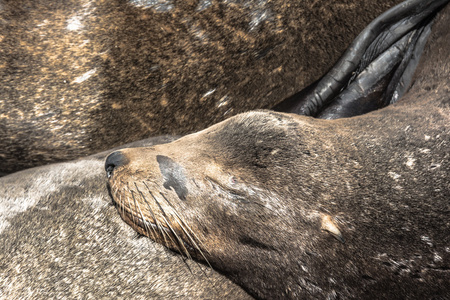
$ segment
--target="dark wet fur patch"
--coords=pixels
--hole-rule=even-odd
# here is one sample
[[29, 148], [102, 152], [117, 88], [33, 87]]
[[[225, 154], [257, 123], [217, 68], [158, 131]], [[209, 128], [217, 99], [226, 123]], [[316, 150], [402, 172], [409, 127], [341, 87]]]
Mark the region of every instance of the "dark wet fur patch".
[[169, 157], [161, 155], [157, 155], [156, 159], [157, 159], [161, 173], [163, 176], [165, 181], [163, 185], [166, 190], [172, 188], [177, 194], [180, 199], [184, 201], [188, 193], [186, 186], [186, 177], [183, 168]]

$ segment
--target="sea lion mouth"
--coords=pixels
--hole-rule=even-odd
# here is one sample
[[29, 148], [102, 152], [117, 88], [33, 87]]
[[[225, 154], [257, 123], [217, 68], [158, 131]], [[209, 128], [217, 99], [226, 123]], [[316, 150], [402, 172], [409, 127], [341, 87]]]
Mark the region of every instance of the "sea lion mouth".
[[[201, 243], [197, 236], [169, 202], [170, 213], [165, 209], [151, 191], [148, 192], [152, 199], [151, 203], [144, 199], [144, 195], [142, 192], [139, 200], [135, 197], [129, 187], [123, 190], [118, 190], [112, 191], [111, 186], [109, 184], [112, 201], [122, 219], [136, 231], [140, 234], [148, 237], [158, 243], [189, 258], [194, 257], [208, 261], [204, 255], [205, 250], [200, 247]], [[122, 200], [132, 198], [135, 210], [131, 206], [131, 201], [128, 205]], [[141, 200], [145, 202], [145, 206], [141, 207]], [[130, 198], [125, 194], [131, 194]], [[167, 202], [168, 200], [162, 195]], [[151, 205], [155, 205], [152, 209]], [[147, 188], [149, 186], [144, 184]]]
[[124, 221], [128, 224], [136, 231], [140, 234], [144, 235], [157, 242], [173, 250], [181, 253], [187, 255], [186, 251], [192, 255], [196, 249], [189, 244], [185, 239], [185, 234], [178, 232], [176, 232], [172, 224], [172, 226], [168, 224], [167, 226], [159, 224], [146, 220], [130, 211], [114, 201], [116, 207], [120, 215]]

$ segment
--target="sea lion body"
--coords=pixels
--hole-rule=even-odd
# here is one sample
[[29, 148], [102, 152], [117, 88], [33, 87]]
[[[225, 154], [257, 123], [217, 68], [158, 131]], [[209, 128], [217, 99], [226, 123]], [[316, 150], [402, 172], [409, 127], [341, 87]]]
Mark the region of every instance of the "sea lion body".
[[359, 1], [348, 0], [337, 3], [326, 1], [183, 1], [109, 0], [56, 1], [50, 0], [2, 1], [0, 8], [0, 76], [2, 83], [0, 94], [0, 175], [39, 165], [82, 157], [141, 139], [162, 134], [184, 134], [202, 129], [238, 113], [259, 108], [269, 108], [318, 79], [342, 53], [357, 33], [376, 16], [401, 0]]
[[[0, 299], [224, 299], [251, 299], [248, 295], [240, 288], [216, 272], [192, 261], [185, 261], [152, 241], [141, 238], [121, 220], [111, 202], [104, 181], [103, 165], [106, 152], [97, 155], [69, 162], [50, 165], [22, 171], [0, 178]], [[155, 138], [140, 142], [140, 145], [168, 142], [169, 138]]]
[[105, 164], [112, 195], [122, 218], [136, 230], [182, 254], [208, 263], [240, 285], [253, 296], [264, 299], [288, 298], [369, 299], [433, 299], [450, 297], [450, 226], [448, 215], [450, 208], [450, 60], [450, 31], [450, 7], [446, 6], [438, 16], [413, 80], [413, 86], [398, 103], [358, 117], [334, 120], [320, 120], [302, 116], [264, 111], [251, 112], [239, 115], [211, 127], [168, 144], [145, 148], [123, 149], [110, 155]]

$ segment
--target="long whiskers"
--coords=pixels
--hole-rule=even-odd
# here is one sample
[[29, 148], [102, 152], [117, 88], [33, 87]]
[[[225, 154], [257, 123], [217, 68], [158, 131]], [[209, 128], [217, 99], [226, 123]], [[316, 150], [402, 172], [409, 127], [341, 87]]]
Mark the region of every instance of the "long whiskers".
[[[188, 258], [192, 258], [191, 257], [188, 251], [184, 245], [184, 243], [182, 239], [180, 238], [176, 232], [172, 227], [168, 221], [166, 217], [168, 216], [162, 207], [159, 202], [149, 190], [150, 195], [151, 195], [155, 202], [158, 206], [161, 212], [161, 216], [164, 220], [166, 224], [171, 231], [177, 239], [179, 243], [182, 247], [185, 253]], [[182, 253], [181, 251], [178, 252]]]
[[161, 227], [163, 227], [158, 220], [155, 215], [145, 196], [143, 196], [141, 191], [139, 190], [140, 194], [141, 193], [143, 201], [146, 203], [148, 211], [149, 211], [153, 219], [154, 223], [159, 231], [164, 241], [164, 245], [168, 246], [170, 244], [168, 240], [167, 238], [166, 240], [166, 234], [171, 241], [175, 246], [175, 243], [169, 234], [165, 232], [165, 230]]
[[[149, 212], [150, 212], [155, 223], [160, 233], [164, 240], [164, 244], [165, 246], [169, 246], [170, 244], [174, 245], [177, 249], [179, 253], [184, 254], [180, 247], [180, 243], [178, 240], [176, 241], [172, 238], [170, 234], [166, 232], [163, 228], [164, 226], [160, 224], [147, 200], [143, 194], [139, 189], [135, 182], [135, 185], [141, 195], [141, 197], [146, 204]], [[169, 231], [170, 229], [173, 235], [173, 229], [169, 227]], [[164, 218], [165, 223], [167, 224], [167, 220]], [[169, 239], [170, 241], [172, 243], [169, 243]], [[178, 239], [177, 235], [176, 238]]]
[[[132, 222], [135, 223], [136, 223], [136, 222], [134, 214], [131, 213], [131, 209], [132, 207], [131, 202], [129, 197], [126, 197], [127, 203], [128, 201], [128, 205], [130, 212], [130, 214], [132, 218]], [[131, 193], [131, 191], [129, 187], [128, 183], [126, 183], [127, 190]], [[124, 217], [125, 215], [125, 207], [124, 208]], [[125, 183], [121, 182], [121, 183], [125, 185]], [[123, 205], [125, 206], [125, 204]]]
[[122, 199], [122, 195], [118, 193], [119, 190], [115, 183], [115, 181], [111, 186], [111, 192], [113, 196], [113, 198], [119, 198], [119, 201], [114, 201], [115, 206], [116, 204], [117, 209], [122, 216], [121, 210], [123, 213], [124, 211], [124, 205]]
[[[157, 194], [150, 189], [150, 185], [145, 182], [124, 181], [117, 177], [111, 184], [111, 192], [118, 210], [122, 216], [129, 219], [129, 221], [142, 228], [147, 236], [151, 239], [169, 248], [172, 248], [182, 255], [177, 257], [181, 259], [191, 273], [195, 274], [188, 260], [197, 265], [207, 280], [211, 280], [204, 265], [192, 258], [192, 249], [199, 253], [208, 266], [213, 269], [204, 252], [210, 253], [206, 250], [203, 250], [202, 242], [192, 229], [178, 212], [166, 196], [161, 193]], [[214, 282], [210, 283], [214, 286]]]
[[[127, 187], [123, 190], [125, 190], [127, 194], [130, 194], [134, 201], [135, 212], [139, 211], [140, 216], [143, 221], [144, 230], [148, 233], [148, 236], [155, 241], [158, 235], [164, 238], [164, 245], [169, 245], [166, 235], [169, 237], [174, 245], [177, 246], [177, 245], [169, 235], [163, 230], [155, 216], [144, 195], [140, 190], [138, 186], [134, 183], [137, 191], [133, 191], [127, 183], [126, 186], [123, 182], [119, 182]], [[156, 224], [156, 229], [148, 224], [145, 220], [141, 207], [138, 203], [134, 194], [139, 194], [142, 200], [147, 204], [149, 212], [152, 216], [153, 220], [153, 224]], [[122, 199], [122, 195], [117, 187], [116, 189], [114, 184], [114, 191], [113, 196], [119, 198], [119, 202], [115, 201], [119, 206], [118, 208], [124, 216], [126, 212], [125, 205]], [[123, 196], [127, 199], [130, 212], [126, 213], [132, 215], [132, 221], [135, 222], [134, 214], [131, 213], [131, 202], [129, 197]], [[193, 273], [190, 266], [185, 259], [181, 259], [191, 273]], [[184, 258], [183, 252], [182, 253], [178, 247], [178, 249]], [[160, 234], [157, 233], [158, 230]]]
[[[177, 243], [168, 235], [172, 242], [178, 249], [181, 254], [185, 254], [189, 258], [191, 257], [190, 256], [181, 239], [176, 233], [174, 229], [173, 229], [168, 221], [165, 216], [166, 214], [156, 199], [154, 199], [157, 204], [158, 205], [161, 212], [162, 212], [161, 216], [164, 220], [165, 223], [177, 240]], [[139, 189], [139, 188], [136, 183], [134, 183], [138, 192], [141, 194], [141, 197], [147, 205], [149, 209], [150, 210], [152, 209], [151, 208], [144, 195]], [[184, 253], [180, 250], [180, 245], [182, 249], [183, 247]]]
[[[186, 248], [185, 248], [183, 243], [172, 228], [170, 226], [167, 222], [167, 220], [165, 220], [165, 221], [169, 227], [172, 232], [176, 237], [179, 241], [179, 244], [183, 246], [183, 248], [187, 252], [183, 253], [175, 242], [171, 239], [174, 245], [177, 245], [178, 251], [181, 255], [183, 261], [186, 266], [191, 273], [193, 273], [192, 270], [187, 262], [184, 258], [184, 254], [186, 254], [186, 259], [191, 259], [191, 257], [189, 253]], [[147, 206], [148, 209], [151, 214], [155, 224], [158, 224], [160, 223], [157, 221], [153, 211], [146, 198], [143, 193], [139, 190], [139, 189], [135, 182], [136, 187], [138, 191], [141, 195], [141, 197]], [[165, 234], [162, 230], [159, 225], [157, 225], [158, 228], [161, 232], [161, 234]], [[167, 240], [165, 240], [164, 239], [165, 245], [168, 245]], [[170, 234], [169, 237], [170, 239]], [[164, 238], [165, 239], [165, 235]]]
[[[205, 256], [200, 246], [203, 246], [200, 244], [202, 244], [200, 240], [195, 233], [183, 219], [178, 213], [175, 208], [169, 200], [161, 193], [160, 194], [165, 200], [168, 204], [173, 210], [177, 218], [182, 224], [180, 224], [181, 229], [182, 229], [185, 234], [189, 239], [194, 247], [200, 254], [206, 262], [211, 269], [212, 267], [208, 260]], [[192, 234], [195, 238], [195, 239], [190, 235]], [[209, 253], [207, 249], [204, 250]]]
[[[119, 198], [119, 203], [117, 203], [117, 201], [114, 202], [120, 206], [118, 208], [119, 212], [122, 211], [122, 216], [125, 211], [125, 206], [123, 201], [122, 200], [122, 196], [119, 192], [119, 188], [118, 188], [115, 183], [112, 188], [114, 197], [117, 197], [118, 194]], [[120, 183], [123, 184], [122, 180]]]
[[[156, 236], [155, 234], [154, 236], [154, 230], [150, 227], [148, 226], [146, 221], [145, 220], [144, 216], [140, 207], [140, 205], [138, 205], [134, 195], [135, 192], [132, 190], [130, 190], [134, 203], [135, 207], [135, 211], [139, 210], [139, 213], [143, 222], [142, 222], [145, 228], [144, 228], [147, 233], [153, 237], [154, 240]], [[136, 185], [137, 184], [135, 184], [137, 191], [142, 195]]]
[[[175, 208], [167, 198], [160, 192], [159, 194], [161, 195], [172, 209], [172, 210], [175, 214], [176, 218], [178, 219], [178, 223], [184, 234], [188, 237], [191, 242], [193, 246], [200, 254], [206, 262], [211, 269], [214, 269], [211, 265], [201, 249], [197, 243], [192, 237], [189, 233], [189, 231], [195, 236], [199, 244], [201, 244], [200, 239], [196, 236], [194, 232], [183, 219], [178, 213]], [[158, 204], [158, 205], [162, 211], [162, 209], [160, 205], [156, 198], [151, 191], [148, 186], [145, 182], [143, 182], [146, 187], [147, 187], [148, 191], [152, 196]], [[200, 264], [196, 262], [204, 276], [209, 280], [209, 278], [205, 271]]]

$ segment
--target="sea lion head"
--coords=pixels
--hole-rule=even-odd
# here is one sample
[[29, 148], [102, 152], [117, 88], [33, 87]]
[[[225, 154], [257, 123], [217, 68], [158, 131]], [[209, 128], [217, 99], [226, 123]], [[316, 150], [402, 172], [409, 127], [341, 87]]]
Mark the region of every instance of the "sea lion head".
[[[324, 229], [339, 235], [337, 228], [323, 225], [331, 224], [310, 200], [323, 186], [329, 193], [332, 187], [321, 184], [329, 170], [323, 167], [325, 159], [334, 159], [325, 149], [329, 144], [329, 136], [322, 133], [321, 120], [267, 111], [255, 111], [236, 116], [197, 133], [186, 136], [169, 144], [121, 150], [110, 154], [106, 161], [105, 167], [108, 175], [111, 194], [123, 219], [138, 232], [186, 256], [195, 258], [207, 263], [231, 277], [251, 278], [253, 272], [268, 272], [262, 269], [256, 271], [247, 266], [264, 265], [254, 263], [255, 259], [265, 260], [270, 254], [275, 268], [283, 268], [286, 257], [292, 255], [317, 240], [317, 233]], [[311, 184], [299, 184], [306, 181]]]
[[[290, 115], [263, 111], [242, 114], [197, 133], [189, 135], [169, 144], [141, 148], [125, 149], [110, 154], [105, 165], [108, 174], [112, 197], [118, 206], [119, 213], [136, 231], [186, 255], [192, 255], [204, 259], [211, 250], [227, 252], [235, 242], [253, 247], [269, 248], [267, 232], [277, 232], [291, 229], [287, 221], [281, 222], [278, 215], [291, 215], [288, 197], [300, 197], [302, 190], [291, 185], [302, 171], [302, 166], [296, 162], [304, 156], [309, 157], [313, 156], [306, 142], [302, 141], [297, 132], [298, 123]], [[311, 126], [304, 130], [314, 130]]]

